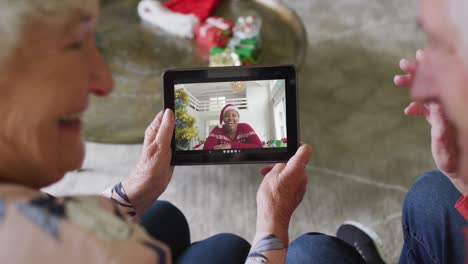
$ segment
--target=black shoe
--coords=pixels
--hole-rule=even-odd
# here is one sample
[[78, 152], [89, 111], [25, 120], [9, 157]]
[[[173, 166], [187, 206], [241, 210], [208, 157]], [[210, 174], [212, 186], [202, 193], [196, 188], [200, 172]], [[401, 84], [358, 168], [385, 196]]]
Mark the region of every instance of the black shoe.
[[382, 259], [372, 238], [373, 236], [376, 237], [372, 231], [368, 230], [361, 225], [357, 223], [353, 222], [346, 222], [338, 228], [336, 236], [340, 239], [346, 242], [354, 247], [360, 254], [366, 262], [368, 264], [385, 264], [384, 260]]

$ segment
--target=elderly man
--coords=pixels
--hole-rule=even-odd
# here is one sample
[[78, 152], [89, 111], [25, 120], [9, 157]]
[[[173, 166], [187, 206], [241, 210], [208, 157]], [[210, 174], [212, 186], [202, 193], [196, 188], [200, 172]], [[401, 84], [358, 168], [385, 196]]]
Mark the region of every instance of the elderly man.
[[424, 52], [418, 52], [416, 61], [401, 60], [401, 68], [409, 74], [405, 76], [397, 76], [395, 80], [397, 84], [411, 87], [411, 94], [414, 101], [406, 110], [407, 114], [425, 116], [431, 126], [432, 144], [432, 152], [440, 172], [433, 172], [421, 177], [408, 193], [403, 210], [403, 228], [405, 240], [400, 262], [405, 263], [463, 263], [465, 256], [465, 248], [463, 232], [468, 218], [468, 202], [466, 198], [468, 194], [468, 122], [465, 105], [468, 99], [468, 29], [465, 24], [468, 11], [468, 2], [461, 0], [421, 0], [419, 22], [427, 37], [427, 44]]
[[[461, 0], [419, 0], [419, 23], [427, 37], [426, 49], [417, 52], [416, 61], [401, 59], [400, 66], [406, 75], [397, 75], [394, 81], [397, 86], [410, 87], [413, 102], [404, 110], [407, 115], [425, 117], [431, 127], [432, 151], [435, 162], [439, 170], [427, 173], [419, 178], [409, 191], [404, 202], [402, 220], [404, 243], [400, 258], [400, 263], [463, 263], [466, 255], [464, 230], [468, 219], [468, 150], [468, 119], [465, 115], [467, 110], [465, 105], [468, 100], [468, 29], [467, 24], [468, 2]], [[380, 263], [374, 247], [367, 236], [357, 228], [348, 225], [345, 232], [339, 232], [337, 236], [355, 245], [368, 263]]]

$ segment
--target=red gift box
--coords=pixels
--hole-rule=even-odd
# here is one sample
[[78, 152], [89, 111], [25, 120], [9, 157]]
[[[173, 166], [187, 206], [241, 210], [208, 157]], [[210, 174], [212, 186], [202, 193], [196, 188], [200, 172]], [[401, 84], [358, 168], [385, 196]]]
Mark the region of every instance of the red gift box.
[[198, 44], [205, 47], [209, 48], [216, 47], [226, 47], [232, 35], [232, 31], [235, 23], [219, 17], [210, 17], [204, 22], [197, 26], [195, 30], [195, 34]]

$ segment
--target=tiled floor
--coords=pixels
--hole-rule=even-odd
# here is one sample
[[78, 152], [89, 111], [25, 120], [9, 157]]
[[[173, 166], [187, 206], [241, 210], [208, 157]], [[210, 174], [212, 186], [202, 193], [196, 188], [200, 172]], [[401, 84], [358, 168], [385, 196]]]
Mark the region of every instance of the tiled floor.
[[[302, 139], [314, 146], [315, 155], [308, 169], [310, 179], [307, 193], [291, 224], [291, 239], [304, 232], [315, 231], [333, 234], [337, 226], [345, 220], [357, 220], [374, 229], [380, 238], [379, 247], [389, 263], [397, 263], [401, 244], [400, 211], [406, 190], [418, 175], [434, 167], [430, 154], [429, 131], [423, 120], [403, 116], [403, 109], [409, 102], [407, 92], [392, 85], [393, 75], [398, 72], [398, 61], [401, 56], [412, 56], [421, 43], [422, 38], [416, 27], [416, 2], [399, 0], [338, 0], [334, 1], [318, 0], [286, 0], [285, 2], [298, 12], [306, 24], [309, 39], [308, 58], [300, 73], [300, 110]], [[193, 239], [197, 240], [219, 232], [232, 232], [251, 240], [254, 234], [255, 212], [255, 194], [261, 179], [257, 172], [260, 166], [255, 165], [214, 167], [210, 166], [176, 168], [172, 183], [163, 198], [171, 201], [183, 210], [191, 225]], [[89, 143], [85, 171], [70, 174], [60, 183], [47, 189], [54, 194], [94, 193], [126, 176], [137, 159], [140, 145], [102, 145]]]

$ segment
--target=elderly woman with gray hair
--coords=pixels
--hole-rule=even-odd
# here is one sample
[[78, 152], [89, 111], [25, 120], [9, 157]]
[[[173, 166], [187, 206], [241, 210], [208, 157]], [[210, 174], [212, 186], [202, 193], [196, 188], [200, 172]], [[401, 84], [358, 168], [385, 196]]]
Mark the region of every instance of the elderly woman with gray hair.
[[232, 234], [219, 234], [191, 245], [188, 224], [182, 213], [170, 203], [157, 200], [170, 182], [172, 175], [170, 144], [174, 127], [174, 113], [169, 109], [158, 114], [146, 130], [141, 157], [132, 173], [121, 182], [110, 188], [99, 197], [69, 197], [57, 198], [40, 192], [41, 188], [59, 181], [68, 172], [81, 167], [85, 152], [80, 118], [88, 106], [89, 95], [106, 96], [113, 90], [113, 80], [108, 66], [95, 46], [95, 29], [99, 11], [98, 0], [0, 0], [0, 115], [3, 123], [0, 132], [0, 262], [19, 263], [230, 263], [258, 262], [284, 263], [287, 255], [293, 259], [299, 251], [313, 259], [313, 251], [304, 251], [302, 245], [316, 240], [336, 243], [358, 256], [352, 247], [325, 235], [305, 235], [288, 245], [288, 227], [292, 215], [304, 196], [307, 181], [306, 168], [312, 152], [310, 146], [303, 145], [287, 164], [278, 164], [261, 169], [264, 177], [257, 193], [257, 218], [253, 249], [244, 239]]

